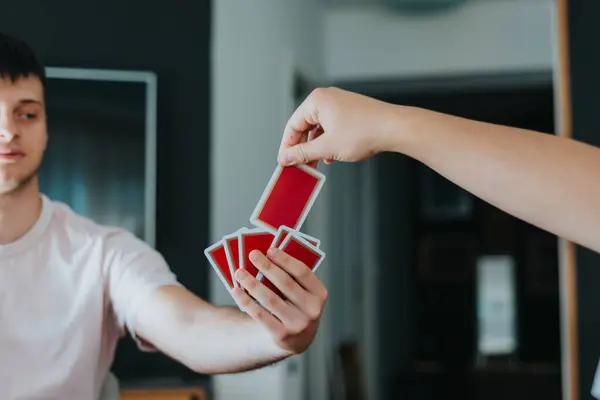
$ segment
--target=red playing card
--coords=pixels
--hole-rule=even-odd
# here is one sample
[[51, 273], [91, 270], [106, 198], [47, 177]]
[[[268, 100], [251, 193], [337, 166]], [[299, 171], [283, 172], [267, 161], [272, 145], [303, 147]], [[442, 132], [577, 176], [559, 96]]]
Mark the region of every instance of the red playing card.
[[229, 291], [234, 287], [233, 281], [226, 254], [222, 240], [205, 249], [204, 253], [211, 265], [219, 277], [222, 282]]
[[303, 263], [314, 272], [316, 271], [325, 257], [325, 253], [301, 237], [291, 232], [282, 243], [279, 248], [287, 254]]
[[274, 240], [271, 247], [279, 247], [283, 242], [289, 233], [293, 232], [297, 235], [302, 237], [314, 246], [318, 248], [320, 245], [320, 240], [313, 237], [304, 233], [293, 230], [286, 226], [281, 226], [278, 230]]
[[314, 168], [304, 165], [286, 167], [277, 166], [250, 219], [253, 224], [263, 228], [275, 235], [280, 226], [287, 226], [295, 230], [299, 230], [305, 220], [325, 181], [325, 176]]
[[[275, 247], [279, 248], [280, 246], [289, 234], [292, 233], [297, 236], [301, 237], [314, 246], [318, 248], [320, 245], [320, 240], [313, 237], [304, 233], [294, 230], [289, 227], [285, 226], [281, 226], [278, 230], [270, 247]], [[258, 280], [262, 280], [263, 275], [260, 271], [257, 277]], [[270, 282], [267, 280], [265, 280], [265, 284]]]
[[[288, 234], [279, 247], [283, 251], [292, 257], [302, 262], [310, 268], [314, 272], [317, 270], [325, 257], [325, 253], [302, 237], [296, 232], [293, 231]], [[278, 289], [266, 278], [261, 274], [256, 278], [260, 281], [268, 288], [272, 290], [281, 297], [284, 297]]]
[[264, 254], [268, 251], [275, 236], [269, 232], [261, 231], [247, 231], [238, 233], [239, 261], [239, 267], [246, 269], [255, 278], [259, 272], [258, 270], [250, 260], [249, 256], [252, 251], [257, 250]]
[[223, 242], [228, 264], [231, 276], [233, 280], [233, 284], [235, 287], [239, 287], [239, 283], [234, 277], [236, 270], [240, 268], [239, 255], [238, 238], [238, 234], [242, 232], [247, 230], [243, 228], [234, 233], [223, 237]]

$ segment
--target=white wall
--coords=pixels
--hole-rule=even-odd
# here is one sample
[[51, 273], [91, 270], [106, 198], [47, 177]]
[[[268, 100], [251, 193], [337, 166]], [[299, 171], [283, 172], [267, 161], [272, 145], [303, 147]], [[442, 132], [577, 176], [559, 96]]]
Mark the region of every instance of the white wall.
[[[327, 0], [329, 5], [324, 15], [324, 83], [333, 84], [340, 82], [405, 79], [416, 77], [462, 75], [466, 74], [509, 73], [548, 71], [553, 69], [554, 28], [553, 23], [554, 0], [471, 0], [451, 12], [419, 16], [396, 13], [382, 5], [383, 0]], [[362, 201], [363, 241], [363, 274], [354, 274], [344, 283], [349, 287], [357, 287], [353, 279], [362, 279], [362, 319], [353, 323], [363, 323], [363, 327], [349, 326], [353, 319], [347, 318], [329, 329], [329, 345], [334, 346], [338, 331], [354, 332], [362, 329], [361, 345], [366, 380], [367, 398], [377, 400], [384, 394], [379, 377], [384, 371], [379, 359], [378, 325], [374, 319], [379, 306], [377, 278], [381, 269], [376, 256], [376, 233], [369, 223], [376, 205], [376, 189], [365, 186], [374, 184], [368, 175], [375, 173], [373, 163], [366, 163], [361, 189], [366, 193]], [[328, 273], [335, 277], [344, 273], [344, 265], [330, 259]], [[338, 296], [335, 281], [331, 281], [332, 297]], [[331, 239], [341, 236], [333, 227]], [[344, 312], [340, 308], [329, 311], [334, 314]]]
[[326, 78], [333, 81], [373, 78], [391, 78], [476, 72], [551, 70], [553, 61], [553, 39], [552, 14], [554, 6], [554, 0], [470, 0], [452, 12], [421, 16], [393, 13], [387, 8], [377, 5], [330, 7], [325, 16], [324, 33]]
[[[210, 218], [212, 243], [243, 226], [250, 226], [249, 217], [276, 165], [276, 155], [285, 123], [294, 108], [291, 96], [292, 74], [294, 63], [306, 76], [317, 79], [322, 73], [320, 3], [316, 0], [215, 0], [213, 4], [212, 99]], [[253, 399], [269, 400], [294, 399], [297, 391], [283, 389], [288, 382], [287, 362], [250, 373], [215, 377], [216, 400]], [[218, 279], [211, 273], [211, 301], [217, 304], [234, 304]]]
[[[552, 69], [552, 0], [475, 0], [450, 14], [428, 17], [394, 15], [379, 5], [324, 8], [320, 0], [214, 0], [213, 7], [211, 170], [211, 238], [213, 242], [242, 226], [250, 226], [248, 218], [276, 164], [276, 154], [285, 121], [295, 107], [290, 96], [294, 66], [311, 79], [326, 84], [330, 82], [472, 72], [547, 70]], [[286, 363], [255, 372], [215, 378], [216, 400], [252, 399], [271, 400], [293, 400], [300, 390], [283, 388], [290, 381]], [[328, 306], [317, 339], [308, 352], [307, 371], [306, 398], [313, 400], [328, 399], [330, 370], [336, 332], [357, 331], [359, 327], [332, 327], [332, 315], [339, 311]], [[323, 249], [327, 252], [338, 232], [337, 227], [327, 222], [333, 213], [330, 205], [335, 204], [329, 180], [307, 222], [310, 232], [323, 240]], [[331, 291], [334, 286], [333, 277], [342, 272], [334, 269], [345, 267], [328, 258], [318, 274]], [[217, 304], [233, 304], [219, 280], [211, 274], [211, 301]], [[365, 329], [367, 340], [363, 343], [369, 350], [377, 350], [376, 332]], [[377, 304], [365, 297], [363, 315], [368, 316]], [[376, 373], [376, 359], [367, 359], [371, 374]], [[377, 290], [371, 285], [362, 289], [365, 296]], [[376, 275], [375, 266], [370, 266], [369, 275]], [[370, 394], [377, 394], [377, 388], [370, 386]], [[322, 168], [329, 175], [331, 168]]]

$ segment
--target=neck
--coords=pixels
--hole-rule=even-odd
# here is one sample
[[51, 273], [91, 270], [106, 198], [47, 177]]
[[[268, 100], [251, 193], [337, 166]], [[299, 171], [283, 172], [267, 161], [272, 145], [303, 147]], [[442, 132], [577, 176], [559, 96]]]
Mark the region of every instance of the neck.
[[38, 186], [37, 179], [33, 179], [13, 192], [6, 194], [0, 194], [0, 245], [8, 244], [16, 241], [22, 237], [33, 227], [40, 216], [42, 209], [42, 202]]

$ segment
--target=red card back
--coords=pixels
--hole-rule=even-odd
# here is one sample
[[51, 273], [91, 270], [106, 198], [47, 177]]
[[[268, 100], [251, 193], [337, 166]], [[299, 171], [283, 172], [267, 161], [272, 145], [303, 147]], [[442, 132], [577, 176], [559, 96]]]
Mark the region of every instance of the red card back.
[[325, 179], [316, 170], [312, 171], [306, 167], [292, 166], [277, 169], [259, 203], [251, 219], [256, 224], [264, 227], [274, 233], [283, 225], [298, 230], [304, 221]]
[[233, 281], [225, 251], [223, 244], [221, 244], [209, 251], [208, 254], [212, 259], [211, 264], [218, 269], [223, 277], [230, 288], [233, 288]]
[[[287, 239], [287, 237], [291, 233], [286, 233], [286, 240], [285, 238], [280, 249], [292, 257], [302, 262], [314, 271], [319, 264], [323, 257], [323, 253], [305, 239], [299, 239], [293, 235]], [[285, 298], [283, 294], [274, 286], [274, 284], [265, 277], [263, 277], [261, 282], [268, 288], [281, 297]]]
[[239, 254], [238, 241], [238, 237], [234, 237], [226, 239], [226, 244], [229, 248], [230, 253], [232, 260], [231, 260], [233, 264], [233, 270], [235, 271], [240, 268], [239, 267]]
[[252, 276], [256, 277], [259, 272], [252, 262], [250, 261], [249, 256], [252, 251], [257, 250], [264, 254], [268, 251], [274, 239], [274, 235], [268, 232], [245, 232], [240, 234], [241, 242], [239, 243], [240, 247], [240, 268], [245, 268]]
[[316, 247], [320, 244], [318, 242], [313, 240], [309, 238], [306, 238], [305, 236], [305, 240], [310, 243], [314, 246]]
[[[273, 246], [279, 248], [289, 234], [289, 231], [283, 231], [277, 238], [277, 239]], [[304, 239], [311, 244], [316, 247], [318, 247], [319, 243], [315, 240], [311, 238], [303, 236]]]
[[282, 243], [288, 235], [290, 233], [286, 231], [283, 231], [277, 238], [276, 242], [273, 245], [273, 247], [275, 247], [279, 248]]
[[316, 248], [312, 247], [312, 248], [303, 243], [296, 236], [292, 236], [281, 248], [284, 252], [308, 266], [311, 270], [315, 269], [322, 257], [322, 255]]

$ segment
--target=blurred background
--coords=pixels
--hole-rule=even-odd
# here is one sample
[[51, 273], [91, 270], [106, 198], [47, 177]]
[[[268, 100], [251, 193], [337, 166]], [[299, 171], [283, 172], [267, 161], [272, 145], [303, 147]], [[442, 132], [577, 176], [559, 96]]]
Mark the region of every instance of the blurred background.
[[[559, 134], [559, 121], [572, 122], [574, 137], [593, 143], [600, 142], [594, 107], [600, 62], [592, 50], [597, 2], [569, 1], [569, 33], [558, 30], [557, 2], [550, 0], [223, 0], [166, 3], [152, 0], [54, 1], [11, 2], [0, 14], [1, 29], [24, 39], [38, 51], [49, 70], [50, 145], [41, 176], [43, 192], [104, 223], [123, 225], [159, 249], [186, 287], [217, 304], [234, 304], [200, 251], [248, 222], [252, 211], [276, 165], [276, 155], [285, 122], [299, 102], [317, 86], [335, 85], [394, 103], [423, 107], [479, 120]], [[383, 154], [361, 164], [319, 166], [329, 179], [302, 230], [321, 239], [327, 258], [318, 273], [331, 293], [317, 339], [306, 354], [254, 372], [224, 376], [198, 376], [164, 356], [139, 352], [129, 337], [120, 344], [113, 370], [124, 390], [150, 389], [138, 398], [245, 400], [396, 399], [568, 399], [588, 399], [599, 350], [600, 321], [596, 311], [600, 297], [594, 296], [598, 256], [577, 248], [577, 307], [577, 324], [571, 332], [576, 348], [561, 359], [561, 309], [569, 298], [559, 272], [560, 248], [557, 238], [518, 220], [470, 195], [424, 166], [400, 155]], [[570, 71], [560, 71], [559, 35], [568, 36]], [[561, 104], [556, 86], [567, 80], [573, 85], [573, 98]]]

